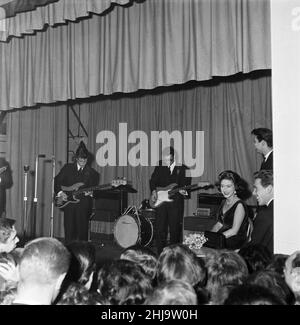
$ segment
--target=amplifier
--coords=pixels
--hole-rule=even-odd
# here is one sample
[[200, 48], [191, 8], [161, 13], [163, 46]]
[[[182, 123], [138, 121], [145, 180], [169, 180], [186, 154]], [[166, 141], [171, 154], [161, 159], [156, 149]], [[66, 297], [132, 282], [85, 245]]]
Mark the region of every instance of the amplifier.
[[201, 218], [210, 218], [216, 220], [216, 216], [221, 202], [224, 198], [221, 194], [217, 193], [216, 194], [212, 194], [200, 193], [197, 197], [197, 207], [196, 211], [195, 216]]

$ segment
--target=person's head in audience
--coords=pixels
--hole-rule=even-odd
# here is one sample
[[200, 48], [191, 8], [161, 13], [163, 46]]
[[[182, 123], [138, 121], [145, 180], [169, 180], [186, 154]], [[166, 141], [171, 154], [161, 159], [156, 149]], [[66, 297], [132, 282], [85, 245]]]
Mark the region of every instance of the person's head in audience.
[[300, 251], [296, 251], [287, 258], [285, 263], [284, 274], [285, 280], [287, 284], [294, 294], [296, 300], [296, 304], [300, 304]]
[[199, 283], [206, 283], [206, 270], [204, 266], [200, 263], [198, 258], [196, 254], [186, 246], [182, 244], [172, 244], [172, 245], [165, 247], [159, 257], [158, 261], [157, 276], [157, 280], [158, 284], [159, 284], [173, 280], [181, 280], [189, 283], [193, 286]]
[[140, 265], [148, 276], [153, 280], [154, 279], [156, 275], [157, 263], [157, 259], [156, 255], [151, 249], [137, 245], [128, 248], [123, 251], [120, 257], [120, 259], [124, 260], [128, 260], [136, 263]]
[[67, 289], [60, 300], [58, 301], [57, 305], [102, 305], [102, 301], [100, 296], [95, 292], [91, 292], [83, 285], [79, 283], [72, 283]]
[[16, 230], [14, 226], [15, 220], [10, 219], [6, 218], [0, 218], [0, 253], [4, 252], [8, 253], [12, 251], [16, 248], [16, 246], [19, 241]]
[[246, 181], [239, 176], [236, 172], [229, 170], [225, 170], [218, 175], [218, 179], [216, 184], [219, 190], [223, 195], [226, 199], [230, 197], [236, 196], [241, 199], [246, 199], [250, 197], [251, 196], [251, 192], [249, 191], [249, 187]]
[[127, 260], [116, 260], [107, 263], [106, 262], [98, 272], [98, 293], [107, 301], [112, 305], [139, 305], [143, 304], [146, 298], [152, 292], [152, 282], [141, 267], [137, 263]]
[[293, 294], [284, 280], [279, 274], [273, 271], [268, 271], [264, 270], [251, 274], [247, 280], [247, 283], [261, 286], [269, 289], [276, 296], [287, 304], [291, 304], [294, 303], [294, 296]]
[[284, 278], [284, 274], [285, 264], [288, 257], [288, 255], [284, 254], [274, 254], [272, 259], [268, 266], [267, 265], [266, 270], [268, 270], [276, 272], [282, 277]]
[[285, 305], [284, 301], [283, 301], [273, 293], [268, 288], [257, 285], [251, 284], [244, 284], [236, 287], [231, 290], [227, 298], [224, 303], [224, 305]]
[[270, 263], [272, 259], [272, 255], [266, 247], [262, 245], [258, 244], [249, 244], [249, 245], [242, 247], [238, 252], [240, 256], [242, 256], [246, 263], [248, 268], [249, 274], [262, 270], [264, 270]]
[[90, 290], [93, 279], [93, 276], [96, 270], [96, 253], [95, 246], [89, 242], [83, 241], [76, 241], [70, 243], [66, 246], [71, 253], [71, 262], [69, 270], [67, 277], [73, 282], [77, 282], [85, 286], [87, 290]]
[[0, 305], [11, 305], [15, 299], [17, 292], [17, 286], [15, 285], [13, 286], [8, 286], [4, 291], [0, 291]]
[[273, 172], [270, 170], [261, 170], [255, 173], [254, 174], [254, 187], [253, 194], [256, 198], [259, 206], [261, 206], [268, 205], [270, 201], [274, 198], [273, 179]]
[[273, 143], [272, 130], [265, 128], [257, 128], [252, 130], [251, 134], [253, 135], [254, 139], [254, 145], [257, 152], [263, 154], [264, 156], [269, 153], [272, 149], [273, 147]]
[[170, 280], [172, 281], [165, 282], [156, 287], [151, 295], [145, 301], [144, 305], [197, 305], [197, 296], [194, 289], [188, 282], [184, 282], [179, 280]]
[[248, 275], [248, 269], [246, 263], [241, 256], [237, 253], [233, 251], [227, 250], [220, 250], [217, 254], [207, 260], [206, 264], [207, 272], [207, 283], [206, 288], [210, 295], [211, 303], [213, 304], [217, 301], [219, 301], [218, 294], [220, 287], [231, 285], [238, 285], [244, 283], [244, 282]]
[[0, 256], [0, 292], [8, 290], [6, 289], [11, 286], [15, 287], [17, 284], [19, 280], [19, 276], [18, 263], [15, 259], [12, 254], [8, 253], [1, 253]]
[[70, 253], [64, 245], [56, 239], [52, 238], [38, 238], [31, 241], [25, 246], [19, 265], [19, 276], [20, 276], [15, 304], [49, 305], [54, 301], [59, 292], [62, 283], [67, 273], [70, 262]]

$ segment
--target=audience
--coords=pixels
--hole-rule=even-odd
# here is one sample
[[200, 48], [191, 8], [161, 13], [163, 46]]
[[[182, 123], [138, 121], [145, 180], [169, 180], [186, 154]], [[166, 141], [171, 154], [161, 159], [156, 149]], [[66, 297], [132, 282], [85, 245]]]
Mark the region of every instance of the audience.
[[210, 296], [210, 303], [215, 304], [219, 303], [219, 294], [222, 287], [243, 284], [246, 279], [248, 275], [248, 269], [246, 264], [242, 257], [237, 253], [233, 251], [227, 250], [220, 250], [217, 254], [208, 259], [206, 263], [207, 273], [207, 283], [206, 288]]
[[248, 268], [249, 274], [266, 269], [267, 266], [271, 263], [272, 257], [272, 256], [269, 251], [265, 246], [258, 244], [250, 244], [240, 249], [239, 254], [241, 256], [242, 256], [246, 263]]
[[14, 226], [15, 221], [11, 219], [1, 217], [0, 220], [0, 253], [4, 253], [2, 252], [8, 253], [12, 251], [16, 248], [17, 243], [19, 242], [19, 238], [17, 237], [17, 233]]
[[243, 284], [245, 285], [240, 285], [232, 289], [224, 303], [224, 305], [284, 305], [285, 303], [267, 288], [257, 285]]
[[177, 280], [170, 280], [172, 281], [165, 282], [154, 289], [153, 293], [147, 298], [144, 304], [147, 305], [197, 305], [197, 296], [192, 286], [188, 283], [183, 281]]
[[109, 263], [107, 263], [99, 270], [98, 277], [98, 293], [112, 305], [139, 305], [143, 304], [148, 295], [152, 292], [152, 281], [138, 264], [127, 260], [116, 260]]
[[193, 286], [197, 285], [199, 282], [204, 283], [206, 282], [206, 271], [203, 264], [199, 260], [196, 254], [191, 250], [187, 247], [181, 244], [174, 244], [164, 248], [158, 259], [157, 278], [157, 283], [160, 284], [173, 280], [181, 280], [185, 282], [189, 283]]
[[102, 305], [103, 303], [102, 299], [101, 298], [97, 293], [91, 292], [83, 285], [79, 283], [72, 283], [68, 288], [61, 298], [58, 302], [57, 305]]
[[277, 273], [273, 271], [269, 271], [263, 270], [265, 271], [261, 271], [251, 274], [248, 279], [246, 283], [257, 285], [264, 287], [268, 289], [282, 301], [286, 304], [293, 304], [294, 302], [294, 296], [292, 292], [283, 278]]
[[34, 240], [33, 240], [26, 245], [22, 254], [19, 266], [19, 272], [20, 278], [18, 284], [16, 297], [13, 304], [18, 305], [49, 305], [54, 301], [58, 294], [62, 283], [67, 273], [70, 262], [70, 254], [65, 246], [56, 239], [52, 238], [39, 238]]
[[140, 265], [148, 276], [149, 276], [153, 281], [156, 275], [157, 263], [157, 257], [155, 253], [150, 249], [146, 247], [136, 245], [128, 248], [124, 250], [120, 257], [120, 259], [127, 260], [134, 262]]
[[284, 272], [285, 280], [287, 284], [294, 294], [295, 298], [295, 304], [299, 305], [300, 303], [300, 251], [297, 251], [287, 258], [285, 265]]

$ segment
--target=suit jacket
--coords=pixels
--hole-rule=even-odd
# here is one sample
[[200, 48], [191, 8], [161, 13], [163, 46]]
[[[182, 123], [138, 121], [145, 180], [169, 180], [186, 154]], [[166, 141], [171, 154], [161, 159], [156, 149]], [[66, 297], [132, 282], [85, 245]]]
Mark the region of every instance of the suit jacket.
[[266, 246], [273, 255], [273, 210], [274, 212], [273, 203], [273, 199], [268, 206], [264, 206], [259, 208], [256, 218], [254, 219], [253, 226], [254, 226], [253, 231], [251, 237], [251, 243], [254, 244], [260, 244]]
[[261, 170], [272, 170], [273, 172], [273, 150], [269, 155], [267, 160], [262, 162], [260, 169]]
[[77, 169], [77, 163], [69, 163], [64, 165], [57, 176], [55, 178], [54, 185], [54, 189], [55, 195], [61, 190], [61, 186], [70, 186], [74, 184], [79, 182], [83, 182], [84, 184], [82, 188], [95, 186], [99, 184], [99, 173], [91, 167], [86, 165], [83, 170], [80, 174]]
[[3, 167], [7, 167], [7, 169], [1, 174], [0, 175], [1, 180], [0, 185], [0, 216], [1, 216], [3, 211], [5, 211], [6, 205], [6, 189], [10, 188], [11, 187], [13, 183], [12, 179], [12, 175], [10, 167], [8, 163], [5, 159], [1, 158], [0, 161], [0, 168]]
[[[173, 170], [171, 175], [168, 167], [162, 165], [162, 161], [160, 161], [158, 166], [156, 166], [150, 180], [150, 188], [151, 192], [159, 187], [165, 187], [173, 183], [175, 183], [180, 187], [186, 186], [191, 184], [191, 179], [190, 177], [186, 177], [185, 172], [186, 172], [188, 168], [184, 165], [178, 166], [176, 164]], [[178, 194], [174, 196], [174, 199], [179, 198], [183, 198], [182, 194]]]

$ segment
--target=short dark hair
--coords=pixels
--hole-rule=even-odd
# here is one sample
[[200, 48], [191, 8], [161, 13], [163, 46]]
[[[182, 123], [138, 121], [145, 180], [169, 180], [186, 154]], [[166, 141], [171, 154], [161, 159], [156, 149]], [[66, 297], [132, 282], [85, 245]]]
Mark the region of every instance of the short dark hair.
[[225, 300], [224, 305], [285, 305], [285, 302], [283, 301], [267, 288], [258, 285], [252, 284], [245, 284], [243, 285], [239, 285], [232, 289], [229, 294], [227, 299]]
[[75, 155], [76, 159], [81, 158], [87, 159], [89, 157], [89, 153], [83, 141], [81, 141], [78, 148], [77, 149]]
[[257, 140], [260, 142], [263, 140], [267, 143], [268, 147], [273, 147], [273, 143], [272, 130], [271, 130], [267, 128], [255, 128], [257, 129], [253, 129], [251, 133], [252, 135], [256, 136]]
[[273, 171], [271, 170], [261, 170], [259, 171], [254, 173], [254, 179], [260, 179], [261, 181], [262, 186], [265, 187], [269, 186], [269, 185], [273, 186]]
[[10, 219], [1, 217], [0, 220], [0, 242], [2, 243], [6, 243], [7, 240], [10, 236], [13, 230], [13, 225], [14, 227], [15, 220]]

